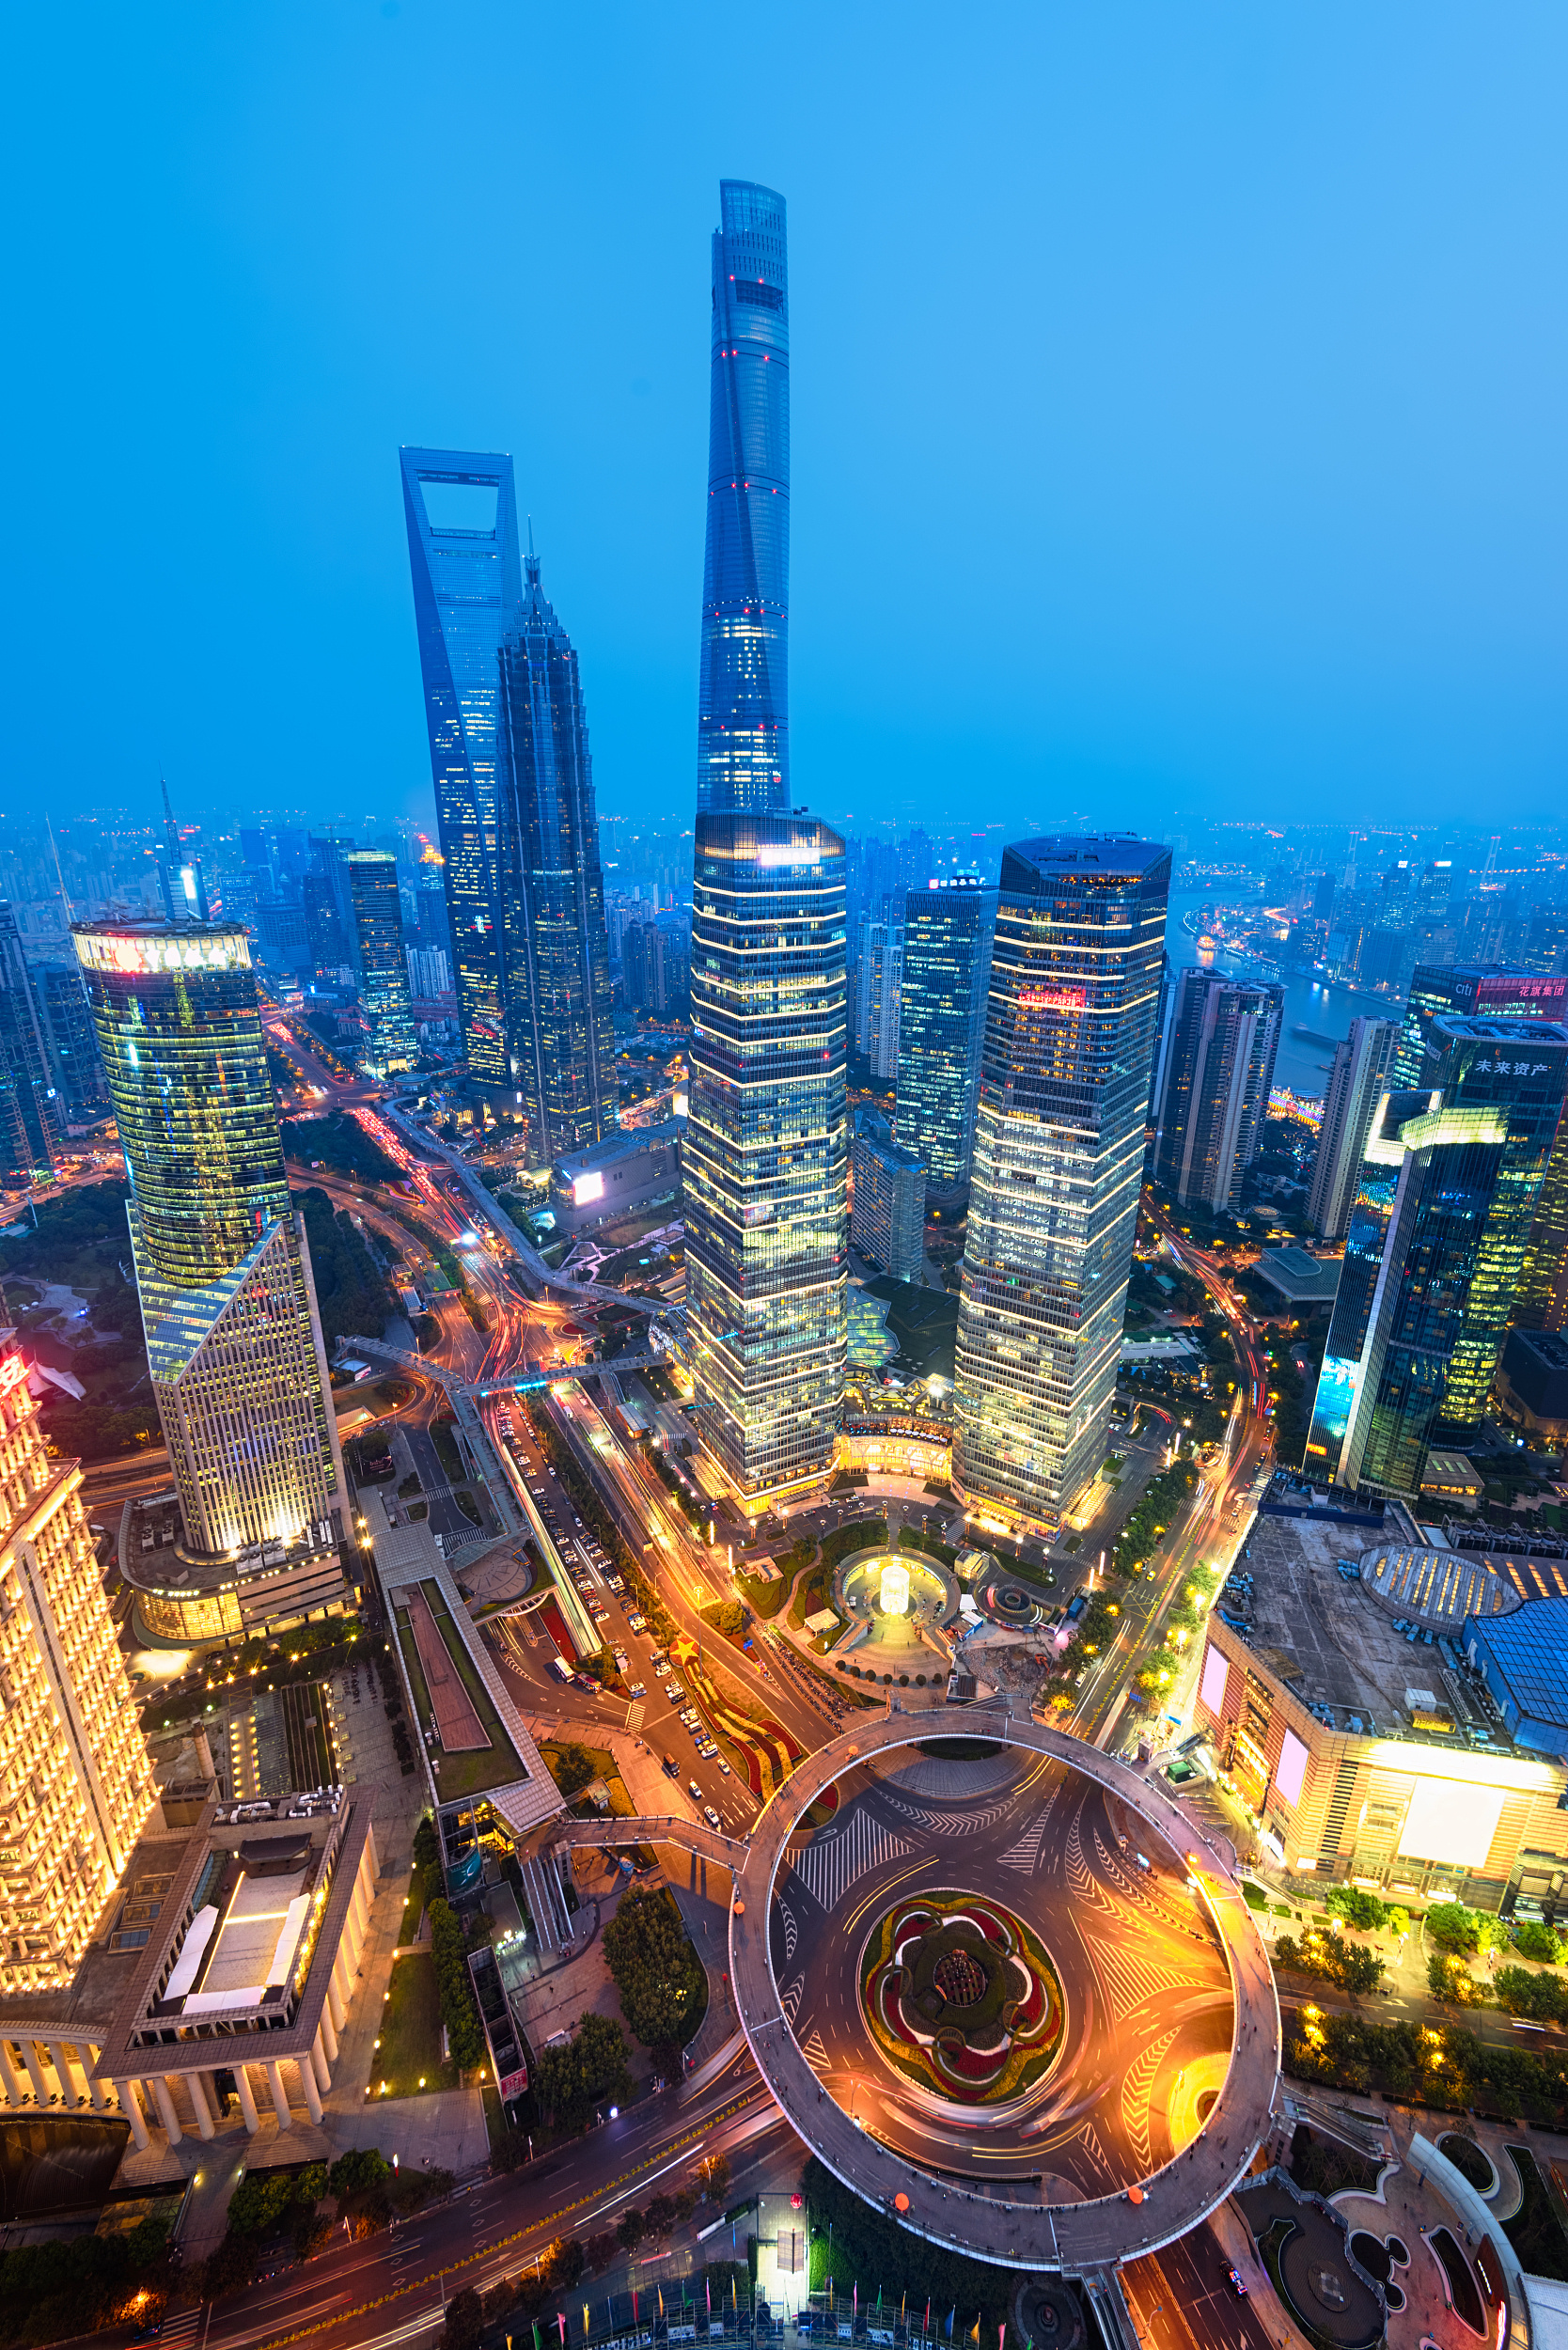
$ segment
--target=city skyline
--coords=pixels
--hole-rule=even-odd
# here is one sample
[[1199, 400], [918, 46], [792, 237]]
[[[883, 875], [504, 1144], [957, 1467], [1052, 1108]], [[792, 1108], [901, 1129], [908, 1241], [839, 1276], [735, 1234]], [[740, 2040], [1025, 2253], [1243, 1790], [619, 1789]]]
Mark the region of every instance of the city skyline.
[[[588, 61], [570, 24], [527, 46], [484, 1], [459, 39], [438, 41], [422, 11], [121, 50], [115, 31], [85, 59], [71, 122], [38, 110], [24, 293], [38, 365], [5, 387], [17, 445], [38, 452], [20, 480], [17, 527], [35, 553], [8, 633], [40, 692], [20, 714], [13, 756], [67, 810], [172, 779], [180, 804], [254, 807], [293, 776], [313, 820], [349, 797], [427, 814], [421, 728], [404, 685], [414, 641], [384, 468], [399, 443], [509, 450], [588, 667], [604, 806], [685, 806], [702, 531], [680, 487], [700, 458], [708, 355], [677, 327], [701, 291], [714, 180], [736, 170], [788, 192], [811, 285], [793, 337], [837, 390], [795, 420], [792, 723], [796, 765], [826, 816], [962, 805], [972, 771], [1014, 838], [1073, 820], [1152, 827], [1170, 806], [1323, 805], [1350, 820], [1370, 794], [1404, 815], [1460, 814], [1495, 791], [1544, 814], [1556, 797], [1565, 724], [1553, 617], [1566, 490], [1553, 433], [1565, 352], [1546, 227], [1560, 212], [1563, 164], [1544, 100], [1562, 59], [1563, 27], [1532, 10], [1500, 41], [1400, 8], [1323, 43], [1306, 24], [1172, 30], [1146, 8], [1125, 55], [1105, 27], [1004, 17], [999, 51], [954, 57], [939, 19], [888, 59], [864, 16], [842, 27], [845, 71], [823, 82], [746, 27], [729, 70], [767, 77], [778, 102], [736, 143], [717, 54], [696, 32]], [[146, 587], [85, 695], [47, 619], [63, 593], [68, 514]], [[983, 623], [988, 689], [975, 701], [894, 604], [858, 584], [871, 552]], [[523, 104], [561, 221], [525, 289], [508, 240], [503, 124]], [[424, 150], [412, 177], [401, 160], [430, 93], [475, 90], [496, 135], [475, 142], [476, 200]], [[129, 437], [182, 490], [148, 524], [122, 497], [92, 502], [71, 450]], [[173, 667], [146, 634], [216, 542], [233, 553], [224, 611], [194, 605]], [[310, 167], [282, 192], [252, 103], [286, 124]], [[953, 161], [941, 202], [906, 171], [910, 124]], [[455, 337], [439, 288], [454, 255], [480, 333]], [[1027, 94], [1038, 79], [1060, 95], [1060, 136], [1039, 141]], [[106, 212], [140, 227], [112, 269], [99, 229]], [[122, 147], [125, 85], [159, 135]], [[117, 321], [108, 367], [82, 340], [99, 312]], [[897, 306], [902, 353], [885, 355], [882, 300]], [[51, 26], [26, 35], [45, 91]], [[1003, 220], [1040, 224], [1018, 252], [996, 230]], [[1412, 44], [1427, 61], [1418, 103], [1405, 70]], [[987, 331], [1005, 315], [1011, 347], [1000, 365]]]

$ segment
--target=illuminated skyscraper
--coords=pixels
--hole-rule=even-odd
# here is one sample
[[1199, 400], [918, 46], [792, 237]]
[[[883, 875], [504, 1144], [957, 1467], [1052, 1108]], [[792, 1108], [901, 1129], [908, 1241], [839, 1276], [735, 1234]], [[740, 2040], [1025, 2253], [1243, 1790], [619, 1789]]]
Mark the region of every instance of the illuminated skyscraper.
[[384, 851], [353, 851], [345, 857], [353, 931], [353, 944], [363, 1026], [359, 1065], [367, 1074], [378, 1078], [415, 1067], [417, 1050], [411, 1010], [396, 859]]
[[899, 1142], [925, 1164], [929, 1190], [937, 1199], [955, 1198], [968, 1183], [996, 901], [996, 887], [982, 886], [977, 874], [959, 874], [907, 892], [896, 1084], [896, 1133]]
[[0, 1358], [0, 1677], [5, 1701], [0, 1710], [0, 1988], [12, 1994], [68, 1982], [154, 1803], [152, 1771], [83, 1507], [81, 1464], [49, 1457], [20, 1355]]
[[1158, 1136], [1154, 1178], [1182, 1204], [1197, 1200], [1216, 1211], [1235, 1206], [1267, 1117], [1284, 1000], [1279, 986], [1235, 981], [1217, 970], [1191, 964], [1178, 973], [1162, 1097], [1156, 1106]]
[[1337, 1045], [1325, 1097], [1307, 1204], [1308, 1221], [1325, 1239], [1339, 1239], [1346, 1233], [1369, 1133], [1381, 1097], [1388, 1089], [1388, 1073], [1401, 1035], [1397, 1023], [1358, 1017], [1352, 1022], [1349, 1037]]
[[[1449, 1015], [1430, 1024], [1424, 1067], [1432, 1089], [1423, 1098], [1391, 1097], [1369, 1141], [1368, 1160], [1388, 1169], [1381, 1188], [1386, 1227], [1356, 1359], [1348, 1359], [1355, 1334], [1336, 1308], [1306, 1459], [1315, 1474], [1326, 1465], [1341, 1486], [1417, 1493], [1433, 1443], [1464, 1443], [1478, 1429], [1491, 1389], [1568, 1083], [1568, 1027], [1556, 1022], [1491, 1020]], [[1372, 1267], [1369, 1246], [1358, 1272], [1364, 1287]]]
[[745, 181], [720, 182], [721, 226], [713, 234], [709, 482], [703, 604], [698, 808], [764, 811], [790, 806], [787, 717], [790, 400], [785, 202], [773, 191]]
[[619, 1124], [609, 960], [594, 787], [576, 653], [541, 588], [541, 560], [530, 552], [525, 560], [527, 588], [502, 648], [500, 736], [502, 874], [507, 985], [507, 1052], [515, 1104], [526, 1112], [536, 1163], [604, 1140]]
[[183, 1555], [195, 1568], [270, 1550], [277, 1571], [317, 1559], [336, 1560], [346, 1496], [322, 1338], [302, 1220], [291, 1205], [247, 938], [240, 925], [140, 922], [73, 926], [131, 1184], [128, 1216], [151, 1379], [184, 1524]]
[[1127, 837], [1102, 836], [1026, 841], [1004, 851], [995, 932], [955, 1360], [953, 1483], [967, 1496], [996, 1500], [1026, 1520], [1053, 1528], [1101, 1464], [1115, 1386], [1138, 1206], [1171, 851]]
[[740, 1495], [755, 1502], [823, 1475], [832, 1462], [845, 1368], [847, 1269], [845, 899], [842, 840], [810, 816], [698, 812], [696, 832], [692, 964], [692, 1070], [683, 1158], [689, 1335], [699, 1420], [709, 1447]]
[[401, 468], [423, 684], [463, 1043], [470, 1073], [481, 1085], [500, 1089], [510, 1083], [505, 1039], [506, 1008], [497, 768], [500, 644], [523, 593], [511, 459], [507, 455], [403, 448]]

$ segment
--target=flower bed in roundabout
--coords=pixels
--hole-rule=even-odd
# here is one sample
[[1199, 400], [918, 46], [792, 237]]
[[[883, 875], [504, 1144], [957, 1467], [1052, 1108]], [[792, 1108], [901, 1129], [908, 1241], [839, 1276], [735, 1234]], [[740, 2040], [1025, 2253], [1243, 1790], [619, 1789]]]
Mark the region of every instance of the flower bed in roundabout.
[[1012, 2099], [1038, 2084], [1060, 2051], [1065, 2015], [1059, 1980], [1045, 1949], [1014, 1912], [995, 1901], [948, 1889], [900, 1899], [872, 1926], [862, 1955], [859, 1982], [861, 2008], [881, 2055], [906, 2079], [950, 2101], [976, 2107]]

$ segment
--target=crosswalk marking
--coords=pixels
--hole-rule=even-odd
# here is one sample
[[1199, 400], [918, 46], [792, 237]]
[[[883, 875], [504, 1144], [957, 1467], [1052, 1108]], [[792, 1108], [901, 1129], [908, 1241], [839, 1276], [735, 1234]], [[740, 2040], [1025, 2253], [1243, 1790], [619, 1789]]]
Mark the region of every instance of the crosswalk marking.
[[1050, 1794], [1036, 1815], [1031, 1825], [998, 1858], [998, 1865], [1020, 1873], [1032, 1875], [1038, 1866], [1040, 1851], [1056, 1798], [1057, 1789], [1053, 1788]]
[[780, 2003], [784, 2013], [792, 2029], [795, 2024], [805, 1983], [805, 1977], [803, 1973], [796, 1976], [782, 1995]]
[[830, 2060], [819, 2030], [813, 2029], [809, 2036], [802, 2044], [802, 2051], [814, 2069], [824, 2069], [828, 2067]]
[[914, 1846], [895, 1836], [863, 1810], [855, 1810], [844, 1825], [820, 1833], [794, 1858], [794, 1870], [808, 1891], [826, 1913], [835, 1909], [851, 1884], [869, 1870], [909, 1853]]
[[198, 2303], [195, 2308], [179, 2311], [166, 2319], [160, 2332], [160, 2345], [172, 2345], [172, 2350], [188, 2350], [188, 2345], [194, 2343], [200, 2329], [203, 2309]]

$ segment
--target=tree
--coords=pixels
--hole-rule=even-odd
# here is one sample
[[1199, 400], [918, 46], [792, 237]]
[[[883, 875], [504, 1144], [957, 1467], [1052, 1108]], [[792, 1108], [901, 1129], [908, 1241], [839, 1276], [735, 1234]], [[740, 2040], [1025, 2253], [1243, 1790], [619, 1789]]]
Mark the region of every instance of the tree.
[[643, 2217], [637, 2206], [628, 2206], [621, 2216], [616, 2231], [617, 2242], [625, 2252], [632, 2252], [643, 2241], [646, 2232]]
[[1500, 2006], [1511, 2014], [1539, 2021], [1560, 2021], [1568, 2012], [1568, 1989], [1558, 1976], [1517, 1966], [1500, 1966], [1494, 1980], [1494, 1991]]
[[1428, 1986], [1435, 1997], [1461, 2006], [1479, 2004], [1484, 1998], [1483, 1988], [1471, 1975], [1464, 1956], [1455, 1951], [1435, 1950], [1428, 1955]]
[[443, 2350], [477, 2350], [483, 2324], [483, 2312], [479, 2295], [473, 2287], [458, 2291], [447, 2304], [446, 2324], [442, 2339]]
[[326, 2191], [341, 2201], [381, 2186], [392, 2174], [391, 2167], [377, 2149], [353, 2149], [335, 2159], [327, 2175]]
[[541, 2267], [544, 2278], [553, 2292], [564, 2293], [576, 2284], [584, 2272], [585, 2257], [583, 2246], [576, 2237], [568, 2235], [556, 2239], [542, 2256]]
[[644, 2215], [647, 2232], [650, 2238], [657, 2240], [668, 2235], [676, 2222], [677, 2215], [675, 2204], [670, 2197], [661, 2193], [651, 2199]]
[[621, 2028], [610, 2019], [590, 2013], [582, 2018], [577, 2037], [564, 2047], [544, 2048], [540, 2058], [535, 2085], [541, 2108], [561, 2126], [572, 2127], [588, 2119], [596, 2104], [620, 2102], [631, 2094], [626, 2045]]
[[439, 1896], [429, 1903], [432, 1958], [443, 2020], [447, 2028], [452, 2057], [460, 2070], [471, 2070], [486, 2064], [488, 2048], [472, 1991], [462, 1927], [448, 1902]]
[[729, 2190], [731, 2174], [728, 2156], [721, 2153], [703, 2160], [698, 2167], [698, 2176], [704, 2198], [713, 2203], [720, 2202]]
[[627, 2021], [636, 2038], [650, 2047], [667, 2041], [683, 2044], [689, 2021], [698, 2012], [703, 1985], [702, 1966], [689, 1944], [676, 1906], [667, 1889], [632, 1888], [623, 1896], [617, 1913], [603, 1935], [605, 1958]]
[[598, 2274], [608, 2268], [615, 2261], [620, 2248], [616, 2231], [607, 2229], [596, 2232], [586, 2241], [584, 2248], [585, 2269], [588, 2272]]
[[578, 1794], [599, 1775], [597, 1767], [588, 1752], [578, 1743], [573, 1742], [558, 1748], [551, 1764], [552, 1774], [561, 1794], [569, 1799]]
[[1464, 1956], [1501, 1945], [1507, 1935], [1498, 1919], [1487, 1913], [1474, 1911], [1456, 1902], [1434, 1904], [1427, 1911], [1425, 1919], [1427, 1939], [1442, 1950]]
[[1341, 1917], [1346, 1923], [1361, 1931], [1375, 1931], [1385, 1923], [1388, 1914], [1385, 1904], [1374, 1895], [1360, 1887], [1336, 1885], [1326, 1894], [1326, 1905], [1329, 1911]]
[[1531, 1919], [1522, 1922], [1515, 1931], [1515, 1942], [1521, 1956], [1535, 1962], [1554, 1966], [1562, 1963], [1564, 1946], [1557, 1933], [1543, 1921]]

